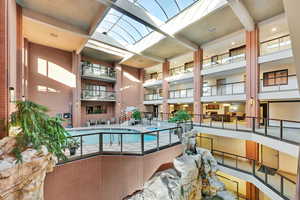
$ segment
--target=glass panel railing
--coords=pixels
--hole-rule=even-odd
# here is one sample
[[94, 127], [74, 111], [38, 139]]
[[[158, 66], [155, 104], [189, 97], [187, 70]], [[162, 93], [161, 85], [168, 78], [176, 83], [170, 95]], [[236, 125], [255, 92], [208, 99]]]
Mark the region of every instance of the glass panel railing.
[[169, 70], [170, 76], [174, 76], [186, 73], [190, 73], [194, 71], [192, 70], [195, 68], [191, 67], [186, 67], [184, 64], [183, 66], [179, 66], [179, 67], [172, 68]]
[[221, 96], [232, 95], [245, 94], [245, 83], [243, 80], [242, 82], [229, 83], [222, 85], [203, 86], [203, 96]]
[[85, 100], [104, 100], [111, 101], [109, 100], [113, 101], [117, 99], [116, 98], [115, 92], [108, 91], [94, 90], [82, 89], [82, 99]]
[[82, 76], [98, 78], [109, 78], [114, 79], [116, 78], [116, 74], [114, 69], [109, 67], [103, 66], [96, 64], [92, 64], [82, 63]]
[[265, 79], [261, 79], [260, 82], [260, 93], [274, 92], [285, 91], [298, 90], [298, 86], [297, 77], [296, 75], [288, 75], [288, 76], [272, 78]]
[[270, 54], [275, 52], [291, 48], [291, 40], [289, 35], [286, 35], [284, 36], [270, 40], [263, 42], [260, 43], [260, 52], [261, 56], [264, 55]]
[[152, 82], [158, 80], [162, 80], [162, 72], [156, 72], [158, 73], [147, 74], [146, 73], [144, 77], [144, 81], [145, 83], [149, 82]]
[[170, 99], [181, 98], [188, 98], [193, 97], [193, 92], [194, 92], [193, 88], [187, 88], [189, 89], [173, 90], [169, 91], [169, 97]]
[[215, 56], [211, 58], [205, 59], [203, 61], [203, 69], [207, 69], [213, 67], [226, 64], [234, 63], [242, 61], [244, 61], [246, 57], [245, 53], [244, 52], [237, 55], [231, 56], [229, 55], [231, 54], [227, 53]]
[[155, 94], [145, 94], [144, 99], [146, 101], [161, 100], [162, 100], [162, 98], [160, 94], [153, 93]]

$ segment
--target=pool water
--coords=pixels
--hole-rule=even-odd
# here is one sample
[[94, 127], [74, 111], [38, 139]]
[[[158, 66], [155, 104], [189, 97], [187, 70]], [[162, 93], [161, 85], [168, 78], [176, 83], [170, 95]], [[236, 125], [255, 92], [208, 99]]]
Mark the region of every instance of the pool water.
[[[98, 129], [80, 130], [76, 130], [68, 131], [72, 136], [88, 134], [99, 133], [104, 133], [103, 136], [103, 143], [106, 144], [111, 144], [109, 143], [118, 144], [121, 140], [121, 135], [119, 134], [110, 134], [113, 133], [123, 133], [123, 143], [140, 143], [141, 141], [141, 135], [139, 131], [130, 129], [119, 129], [115, 128], [109, 129], [105, 128], [107, 129]], [[83, 141], [83, 144], [99, 144], [99, 135], [90, 135], [88, 136], [84, 136], [82, 137]], [[146, 134], [144, 136], [144, 142], [148, 142], [155, 141], [156, 139], [156, 135]], [[80, 137], [77, 138], [80, 139]]]

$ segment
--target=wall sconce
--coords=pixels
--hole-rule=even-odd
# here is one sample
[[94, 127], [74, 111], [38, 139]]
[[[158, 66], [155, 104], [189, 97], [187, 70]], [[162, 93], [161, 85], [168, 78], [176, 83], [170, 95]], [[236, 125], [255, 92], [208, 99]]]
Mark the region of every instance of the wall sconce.
[[13, 87], [9, 87], [9, 92], [10, 102], [12, 103], [16, 101], [15, 89]]
[[254, 103], [253, 97], [251, 97], [250, 100], [250, 105], [253, 105]]

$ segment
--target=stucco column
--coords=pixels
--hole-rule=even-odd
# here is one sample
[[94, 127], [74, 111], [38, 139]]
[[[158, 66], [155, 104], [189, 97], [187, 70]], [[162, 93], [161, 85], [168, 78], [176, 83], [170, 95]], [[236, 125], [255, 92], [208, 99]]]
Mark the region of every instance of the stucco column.
[[[259, 45], [258, 40], [258, 28], [253, 31], [246, 31], [246, 83], [245, 81], [246, 87], [246, 117], [260, 117], [260, 103], [258, 99], [259, 83], [259, 69], [257, 61], [258, 57], [258, 53]], [[250, 141], [246, 141], [246, 157], [253, 159], [258, 160], [258, 144], [254, 142]], [[250, 118], [246, 118], [247, 126], [252, 127], [254, 121]], [[257, 119], [255, 124], [260, 122]]]
[[163, 80], [162, 87], [163, 105], [163, 109], [162, 107], [163, 113], [163, 120], [168, 120], [169, 108], [168, 102], [169, 94], [169, 84], [167, 80], [166, 79], [169, 75], [169, 69], [170, 65], [169, 61], [166, 60], [162, 65], [162, 71], [163, 75], [162, 76]]
[[193, 111], [195, 115], [194, 118], [194, 122], [199, 123], [200, 123], [202, 111], [202, 106], [200, 101], [202, 94], [203, 80], [203, 76], [201, 76], [201, 72], [203, 63], [203, 51], [202, 49], [198, 49], [198, 50], [194, 52], [194, 72], [193, 70], [194, 76], [194, 106]]
[[73, 88], [73, 92], [72, 111], [72, 121], [73, 127], [80, 127], [81, 125], [81, 73], [80, 75], [81, 69], [81, 55], [76, 53], [77, 52], [73, 52], [72, 55], [72, 71], [73, 73], [76, 77], [76, 86], [77, 87]]
[[117, 64], [115, 65], [116, 77], [116, 82], [114, 88], [116, 95], [115, 115], [115, 116], [118, 120], [120, 116], [121, 116], [122, 106], [122, 91], [123, 73], [123, 69], [121, 65]]
[[16, 91], [16, 96], [18, 100], [21, 100], [24, 95], [25, 97], [24, 90], [24, 77], [25, 69], [24, 71], [25, 63], [23, 62], [23, 58], [24, 40], [23, 36], [22, 15], [22, 7], [18, 5], [16, 5], [16, 22], [17, 26], [16, 29], [17, 33], [16, 44], [17, 48], [16, 49], [16, 64], [17, 68], [16, 75], [17, 78], [16, 83], [17, 84]]
[[8, 74], [8, 46], [7, 48], [8, 40], [8, 32], [7, 28], [8, 18], [7, 0], [4, 0], [0, 1], [0, 103], [0, 138], [6, 137], [7, 133], [5, 130], [5, 127], [7, 122], [8, 116], [8, 84], [7, 80]]

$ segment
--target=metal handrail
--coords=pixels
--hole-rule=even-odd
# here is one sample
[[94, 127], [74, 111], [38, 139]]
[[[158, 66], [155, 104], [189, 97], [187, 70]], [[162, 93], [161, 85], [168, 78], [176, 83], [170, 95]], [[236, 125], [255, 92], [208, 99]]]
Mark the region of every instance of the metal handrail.
[[[291, 183], [292, 184], [296, 185], [296, 182], [276, 172], [276, 176], [277, 174], [280, 178], [280, 190], [279, 190], [270, 184], [270, 181], [268, 181], [268, 173], [264, 172], [260, 172], [264, 174], [264, 179], [263, 179], [258, 175], [257, 174], [256, 170], [256, 166], [260, 166], [263, 165], [262, 163], [258, 161], [253, 159], [247, 158], [246, 157], [230, 153], [218, 150], [212, 150], [212, 154], [215, 155], [217, 154], [215, 153], [216, 151], [219, 157], [220, 155], [222, 159], [221, 163], [220, 161], [217, 162], [221, 165], [241, 171], [245, 173], [253, 175], [256, 178], [267, 186], [272, 190], [285, 199], [289, 199], [284, 193], [284, 189], [285, 180]], [[248, 171], [238, 166], [239, 158], [241, 158], [247, 160], [251, 165], [251, 171]], [[231, 159], [234, 159], [235, 161], [235, 166], [234, 166], [227, 164], [223, 161], [227, 160], [225, 159], [226, 155], [229, 155]]]
[[155, 75], [155, 77], [152, 76], [155, 74], [145, 74], [144, 76], [144, 80], [145, 82], [153, 80], [161, 80], [162, 78], [162, 72], [156, 72]]
[[[285, 49], [291, 48], [291, 44], [290, 35], [288, 34], [283, 36], [282, 36], [265, 41], [264, 41], [260, 43], [260, 51], [261, 55], [265, 55], [278, 51]], [[287, 39], [287, 41], [285, 42], [283, 42], [283, 39]], [[269, 49], [271, 51], [264, 52], [264, 50], [268, 50]], [[267, 46], [270, 42], [270, 46], [265, 47], [266, 44]], [[286, 48], [281, 48], [284, 47]], [[266, 47], [267, 49], [265, 49]]]
[[[245, 52], [238, 55], [232, 56], [231, 57], [228, 51], [227, 53], [225, 53], [213, 56], [209, 58], [203, 59], [203, 68], [211, 67], [220, 65], [224, 64], [228, 64], [238, 62], [246, 59], [246, 55]], [[218, 60], [214, 62], [213, 62], [210, 60], [214, 57], [218, 57]], [[242, 49], [245, 50], [245, 49], [246, 48]], [[220, 56], [220, 60], [219, 58]]]
[[82, 69], [81, 74], [83, 76], [87, 76], [100, 77], [105, 76], [111, 78], [116, 78], [116, 72], [113, 68], [96, 64], [92, 64], [84, 63], [83, 61], [82, 65]]
[[[169, 90], [169, 97], [170, 99], [177, 98], [186, 98], [193, 97], [193, 90], [195, 89], [191, 88], [187, 88], [185, 89], [173, 90]], [[182, 91], [185, 91], [185, 94], [182, 93]], [[178, 95], [177, 96], [174, 94], [178, 93]], [[189, 94], [188, 91], [189, 92], [191, 92], [190, 96]], [[172, 96], [173, 93], [173, 98]]]
[[82, 94], [81, 92], [82, 99], [89, 99], [93, 98], [102, 99], [110, 99], [114, 100], [116, 99], [116, 95], [115, 91], [110, 91], [98, 90], [82, 89]]
[[[202, 96], [216, 96], [231, 95], [244, 94], [245, 92], [245, 81], [241, 81], [239, 82], [235, 82], [218, 85], [203, 86], [202, 89]], [[241, 85], [240, 86], [240, 87], [237, 86]], [[239, 88], [234, 88], [237, 87]]]
[[174, 68], [171, 68], [169, 71], [170, 76], [178, 75], [175, 73], [177, 72], [181, 73], [180, 74], [192, 72], [194, 68], [193, 67], [189, 68], [186, 69], [186, 65], [182, 65]]
[[[150, 94], [145, 94], [144, 96], [144, 100], [147, 101], [157, 100], [161, 100], [162, 98], [159, 93], [148, 93]], [[152, 98], [149, 97], [153, 96], [152, 97]]]

